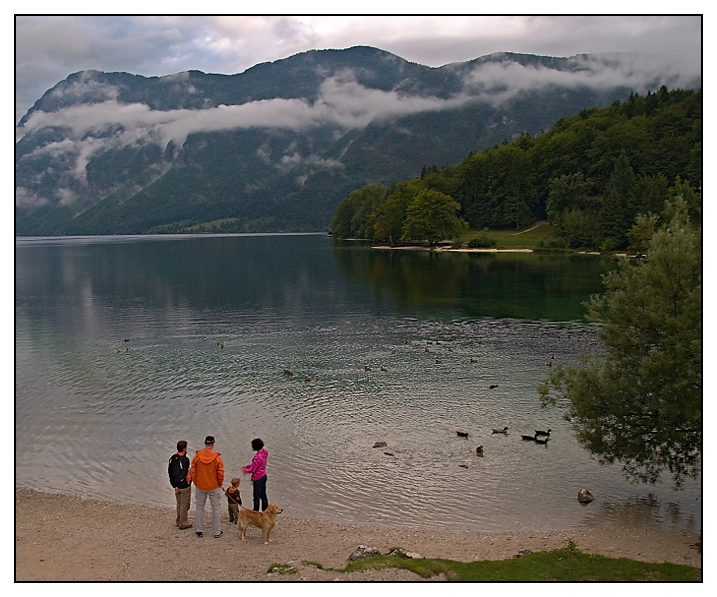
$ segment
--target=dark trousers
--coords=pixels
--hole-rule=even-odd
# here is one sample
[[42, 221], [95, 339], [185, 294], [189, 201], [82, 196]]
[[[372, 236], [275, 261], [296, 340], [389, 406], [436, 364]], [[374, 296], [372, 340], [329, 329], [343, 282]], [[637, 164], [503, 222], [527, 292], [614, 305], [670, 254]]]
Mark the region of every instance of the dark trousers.
[[253, 509], [258, 512], [260, 503], [261, 501], [262, 511], [266, 510], [268, 506], [268, 500], [266, 491], [267, 475], [265, 475], [261, 478], [253, 481]]

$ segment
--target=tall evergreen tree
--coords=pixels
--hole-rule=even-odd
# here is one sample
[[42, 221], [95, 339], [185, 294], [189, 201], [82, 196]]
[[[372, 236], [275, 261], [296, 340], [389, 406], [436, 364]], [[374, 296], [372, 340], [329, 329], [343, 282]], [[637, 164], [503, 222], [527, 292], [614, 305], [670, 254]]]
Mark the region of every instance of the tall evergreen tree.
[[664, 471], [670, 474], [677, 488], [689, 477], [697, 478], [701, 470], [702, 440], [702, 283], [701, 230], [690, 223], [687, 203], [678, 197], [671, 205], [672, 219], [655, 231], [650, 241], [646, 261], [637, 263], [623, 262], [620, 268], [604, 276], [605, 294], [591, 298], [589, 305], [590, 319], [600, 325], [599, 337], [605, 350], [604, 356], [587, 358], [578, 366], [559, 366], [551, 369], [546, 385], [540, 388], [544, 404], [557, 403], [554, 392], [568, 399], [567, 418], [572, 424], [579, 442], [603, 463], [622, 462], [625, 473], [634, 480], [655, 483]]

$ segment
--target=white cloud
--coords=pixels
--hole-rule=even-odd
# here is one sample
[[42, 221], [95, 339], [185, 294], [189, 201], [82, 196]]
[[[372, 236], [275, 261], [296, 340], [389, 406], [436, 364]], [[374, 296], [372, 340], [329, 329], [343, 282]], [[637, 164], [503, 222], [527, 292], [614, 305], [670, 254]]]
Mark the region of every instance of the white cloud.
[[50, 202], [45, 198], [35, 194], [31, 191], [23, 187], [16, 187], [15, 192], [15, 207], [23, 209], [34, 209], [46, 205]]
[[581, 53], [623, 52], [638, 51], [669, 56], [685, 70], [693, 73], [701, 68], [702, 22], [699, 14], [683, 16], [617, 15], [530, 16], [508, 15], [446, 15], [414, 16], [381, 14], [369, 16], [168, 16], [56, 16], [28, 15], [15, 17], [16, 116], [18, 120], [42, 93], [73, 72], [92, 69], [158, 76], [195, 69], [205, 72], [236, 74], [260, 62], [278, 60], [306, 50], [371, 45], [396, 54], [410, 61], [433, 66], [472, 59], [492, 53], [504, 51], [565, 57]]
[[96, 102], [98, 99], [109, 100], [116, 100], [118, 96], [119, 92], [117, 88], [111, 85], [107, 85], [100, 82], [93, 78], [92, 71], [83, 71], [77, 80], [68, 85], [55, 87], [50, 93], [50, 97], [57, 99], [70, 101], [82, 97], [94, 97]]
[[624, 86], [641, 93], [655, 90], [656, 80], [673, 88], [686, 86], [692, 83], [696, 73], [684, 73], [672, 68], [668, 61], [660, 56], [636, 54], [605, 54], [572, 57], [572, 61], [580, 69], [573, 71], [560, 71], [540, 66], [524, 66], [513, 61], [484, 63], [476, 66], [464, 79], [466, 90], [484, 100], [497, 104], [521, 91], [539, 89], [551, 86], [559, 86], [571, 88], [584, 87], [595, 89], [604, 89], [617, 86]]
[[[71, 130], [73, 141], [81, 143], [80, 153], [85, 157], [99, 150], [101, 144], [118, 147], [149, 140], [165, 146], [170, 140], [181, 146], [191, 133], [227, 131], [235, 129], [260, 127], [286, 129], [299, 131], [325, 124], [331, 124], [347, 130], [365, 126], [373, 120], [420, 112], [456, 108], [471, 100], [465, 97], [446, 99], [432, 97], [404, 96], [397, 93], [365, 88], [356, 82], [351, 73], [344, 73], [339, 77], [329, 78], [322, 84], [318, 98], [313, 104], [301, 99], [267, 99], [229, 106], [225, 105], [199, 110], [182, 109], [165, 111], [155, 110], [144, 104], [121, 104], [114, 99], [90, 105], [73, 106], [54, 112], [34, 111], [25, 124], [17, 129], [18, 138], [44, 127], [62, 127]], [[51, 152], [62, 151], [76, 144], [64, 141], [48, 145], [36, 151]], [[112, 136], [90, 141], [85, 136], [110, 130], [118, 127], [122, 128]]]
[[[262, 128], [302, 131], [322, 125], [330, 125], [344, 131], [364, 127], [373, 121], [426, 112], [460, 108], [471, 102], [483, 101], [498, 104], [520, 91], [555, 85], [572, 87], [585, 86], [598, 89], [620, 84], [642, 92], [669, 72], [676, 72], [670, 84], [685, 83], [678, 71], [668, 70], [670, 65], [654, 56], [604, 54], [588, 56], [577, 56], [573, 60], [578, 69], [571, 71], [558, 71], [544, 67], [524, 66], [511, 61], [480, 63], [464, 77], [464, 91], [451, 98], [426, 97], [367, 88], [358, 83], [350, 70], [324, 80], [316, 100], [274, 98], [254, 101], [238, 105], [225, 105], [204, 109], [154, 110], [144, 104], [122, 104], [117, 101], [117, 88], [98, 84], [88, 76], [81, 77], [76, 84], [62, 92], [69, 96], [90, 91], [95, 98], [111, 98], [91, 105], [77, 105], [50, 112], [34, 111], [22, 127], [16, 127], [17, 138], [44, 127], [61, 127], [70, 131], [70, 138], [38, 148], [27, 157], [31, 158], [41, 153], [65, 154], [75, 160], [74, 175], [81, 183], [86, 181], [85, 167], [92, 157], [106, 150], [153, 142], [164, 148], [171, 140], [180, 147], [192, 133], [230, 131], [235, 129]], [[290, 151], [282, 158], [276, 158], [278, 166], [288, 168], [308, 159]], [[258, 149], [258, 157], [271, 162], [270, 148], [266, 146]], [[174, 76], [179, 84], [186, 78], [182, 73]]]

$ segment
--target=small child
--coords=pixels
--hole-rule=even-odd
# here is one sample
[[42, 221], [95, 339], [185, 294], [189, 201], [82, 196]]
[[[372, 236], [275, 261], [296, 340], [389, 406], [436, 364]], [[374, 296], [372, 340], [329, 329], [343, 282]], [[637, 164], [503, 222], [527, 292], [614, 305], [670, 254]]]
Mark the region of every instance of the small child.
[[230, 523], [237, 524], [238, 518], [239, 507], [242, 503], [242, 502], [239, 490], [240, 478], [231, 478], [231, 486], [225, 492], [226, 497], [227, 495], [228, 503], [229, 519]]

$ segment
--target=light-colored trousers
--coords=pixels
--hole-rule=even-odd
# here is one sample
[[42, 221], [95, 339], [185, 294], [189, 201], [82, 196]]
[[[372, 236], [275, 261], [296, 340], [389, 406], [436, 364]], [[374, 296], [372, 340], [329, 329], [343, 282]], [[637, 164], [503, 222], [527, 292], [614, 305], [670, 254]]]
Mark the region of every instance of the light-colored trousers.
[[176, 526], [181, 527], [188, 527], [188, 513], [191, 503], [191, 486], [188, 487], [175, 492], [175, 495], [177, 504], [176, 517]]
[[213, 490], [203, 490], [196, 488], [195, 500], [196, 504], [195, 523], [195, 528], [197, 532], [203, 532], [204, 524], [204, 512], [207, 496], [209, 497], [212, 513], [212, 524], [214, 535], [218, 534], [221, 530], [221, 509], [223, 492], [220, 486]]

